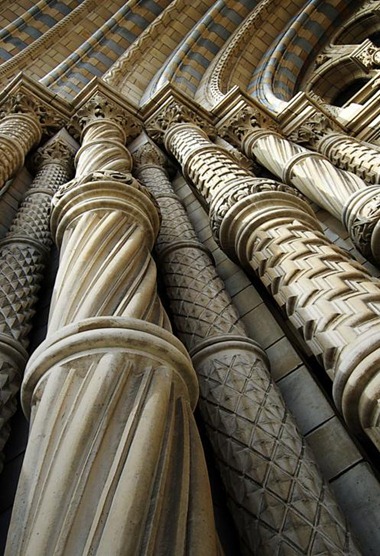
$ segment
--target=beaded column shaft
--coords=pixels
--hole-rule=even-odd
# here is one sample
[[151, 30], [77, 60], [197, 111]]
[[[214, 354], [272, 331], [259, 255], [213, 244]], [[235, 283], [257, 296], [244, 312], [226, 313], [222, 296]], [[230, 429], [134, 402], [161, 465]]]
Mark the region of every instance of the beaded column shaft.
[[346, 526], [326, 484], [321, 477], [310, 452], [285, 406], [281, 395], [270, 377], [267, 359], [261, 348], [249, 338], [204, 246], [199, 242], [182, 205], [174, 193], [163, 166], [162, 154], [153, 146], [145, 143], [134, 155], [137, 176], [156, 197], [162, 213], [162, 226], [156, 245], [176, 330], [190, 352], [200, 385], [199, 407], [223, 480], [244, 553], [266, 555], [285, 553], [290, 550], [296, 554], [316, 554], [321, 552], [339, 554], [356, 554]]
[[[378, 403], [380, 396], [380, 374], [375, 361], [380, 351], [380, 294], [379, 281], [369, 276], [364, 269], [326, 239], [319, 230], [319, 225], [310, 207], [299, 197], [294, 189], [274, 181], [255, 178], [237, 165], [224, 150], [212, 144], [200, 128], [190, 123], [180, 123], [169, 126], [165, 134], [165, 143], [168, 150], [181, 162], [184, 172], [194, 184], [209, 205], [212, 228], [223, 248], [246, 267], [254, 270], [293, 324], [299, 331], [332, 380], [335, 401], [349, 426], [359, 434], [364, 432], [380, 447]], [[367, 339], [364, 346], [362, 339], [365, 331]]]
[[23, 409], [32, 416], [31, 432], [11, 523], [6, 554], [95, 554], [99, 555], [172, 554], [191, 554], [207, 556], [219, 554], [219, 545], [215, 530], [211, 497], [204, 457], [193, 414], [198, 395], [196, 376], [185, 348], [171, 332], [169, 321], [156, 292], [156, 270], [150, 252], [159, 228], [159, 213], [153, 197], [130, 174], [132, 159], [125, 146], [126, 134], [136, 132], [137, 124], [127, 109], [97, 92], [77, 113], [75, 120], [82, 128], [82, 146], [78, 152], [76, 178], [61, 188], [54, 200], [52, 228], [61, 253], [46, 339], [32, 356], [26, 371], [22, 389]]
[[52, 241], [49, 226], [51, 199], [57, 188], [72, 177], [74, 149], [61, 132], [35, 154], [35, 165], [37, 173], [17, 213], [8, 233], [0, 243], [1, 270], [0, 275], [0, 379], [1, 383], [0, 398], [0, 445], [1, 451], [9, 435], [9, 419], [17, 409], [15, 396], [20, 386], [22, 373], [28, 356], [26, 350], [29, 340], [29, 334], [44, 270], [48, 257]]

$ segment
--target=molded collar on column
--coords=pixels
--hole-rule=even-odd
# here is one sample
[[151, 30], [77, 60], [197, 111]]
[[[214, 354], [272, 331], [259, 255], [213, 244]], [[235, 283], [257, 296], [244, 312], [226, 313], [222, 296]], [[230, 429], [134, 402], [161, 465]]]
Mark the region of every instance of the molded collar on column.
[[131, 358], [136, 357], [146, 361], [146, 365], [165, 366], [171, 368], [176, 371], [186, 385], [191, 406], [194, 411], [198, 398], [198, 381], [189, 356], [183, 344], [170, 332], [152, 323], [133, 318], [117, 317], [93, 317], [65, 326], [45, 340], [35, 351], [31, 357], [24, 378], [21, 395], [24, 412], [29, 415], [32, 403], [33, 395], [38, 396], [36, 390], [41, 379], [51, 372], [62, 372], [65, 364], [72, 364], [74, 368], [84, 357], [95, 357], [105, 352], [116, 351], [130, 353]]

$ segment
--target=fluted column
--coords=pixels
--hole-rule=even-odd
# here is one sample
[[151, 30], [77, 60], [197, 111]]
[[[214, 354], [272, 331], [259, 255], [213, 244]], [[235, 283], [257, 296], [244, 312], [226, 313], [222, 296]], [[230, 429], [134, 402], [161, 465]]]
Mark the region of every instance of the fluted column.
[[261, 348], [249, 338], [204, 246], [199, 242], [182, 205], [174, 193], [163, 166], [163, 155], [151, 144], [147, 143], [134, 154], [136, 175], [152, 191], [161, 208], [162, 224], [156, 247], [176, 329], [190, 352], [199, 379], [200, 389], [199, 407], [225, 486], [233, 518], [246, 554], [271, 555], [290, 550], [296, 554], [314, 554], [321, 553], [352, 554], [356, 553], [345, 524], [304, 440], [297, 430], [293, 418], [286, 409], [282, 397], [270, 377], [267, 359]]
[[[310, 207], [294, 193], [294, 189], [271, 180], [255, 178], [237, 165], [224, 150], [212, 144], [200, 128], [190, 123], [166, 123], [165, 145], [181, 164], [185, 174], [195, 185], [210, 207], [210, 216], [213, 230], [222, 247], [246, 267], [254, 270], [293, 324], [301, 333], [314, 354], [320, 361], [333, 381], [334, 399], [349, 426], [358, 433], [365, 431], [380, 448], [378, 405], [380, 395], [378, 366], [373, 363], [380, 352], [380, 293], [379, 282], [368, 275], [363, 269], [327, 240], [319, 230], [319, 225]], [[162, 113], [156, 120], [152, 119], [152, 135], [164, 118]], [[364, 331], [367, 343], [363, 344]]]
[[130, 113], [104, 94], [97, 93], [77, 112], [76, 120], [83, 127], [82, 146], [78, 154], [76, 179], [60, 189], [53, 202], [52, 229], [62, 251], [46, 339], [33, 355], [27, 368], [22, 389], [23, 408], [32, 419], [30, 436], [8, 539], [7, 554], [113, 554], [218, 554], [207, 473], [201, 446], [192, 412], [199, 396], [196, 377], [185, 347], [171, 334], [169, 322], [156, 291], [156, 271], [150, 252], [159, 228], [159, 214], [153, 198], [130, 174], [131, 158], [124, 146], [127, 132], [139, 127]]
[[49, 222], [51, 199], [57, 188], [72, 177], [73, 169], [73, 159], [75, 148], [63, 133], [59, 133], [36, 153], [34, 161], [37, 173], [13, 221], [9, 231], [0, 244], [0, 258], [1, 262], [0, 279], [0, 380], [2, 385], [0, 393], [0, 447], [1, 451], [9, 435], [9, 419], [17, 409], [15, 396], [20, 386], [22, 374], [28, 356], [26, 351], [29, 341], [29, 334], [40, 287], [51, 245]]
[[367, 259], [380, 263], [380, 189], [378, 185], [370, 186], [358, 176], [335, 167], [326, 156], [309, 150], [283, 137], [275, 130], [261, 128], [259, 124], [260, 113], [246, 106], [236, 115], [224, 121], [219, 132], [227, 136], [242, 149], [248, 157], [255, 159], [268, 169], [282, 181], [293, 185], [307, 197], [329, 212], [345, 225], [354, 244]]
[[320, 112], [316, 112], [301, 124], [298, 129], [291, 133], [290, 138], [298, 143], [304, 144], [311, 147], [330, 159], [333, 164], [342, 169], [354, 173], [369, 184], [376, 184], [380, 183], [380, 151], [345, 133], [326, 116]]

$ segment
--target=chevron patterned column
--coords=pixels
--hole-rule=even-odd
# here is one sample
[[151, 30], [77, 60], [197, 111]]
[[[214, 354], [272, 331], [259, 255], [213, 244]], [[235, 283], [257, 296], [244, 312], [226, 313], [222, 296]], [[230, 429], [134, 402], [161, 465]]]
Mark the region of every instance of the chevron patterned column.
[[314, 554], [321, 552], [339, 554], [355, 554], [356, 551], [341, 515], [307, 447], [269, 374], [267, 358], [259, 346], [249, 338], [204, 246], [199, 242], [182, 205], [174, 193], [163, 166], [164, 158], [155, 146], [146, 142], [134, 155], [137, 176], [156, 197], [162, 213], [162, 224], [156, 247], [176, 328], [189, 351], [199, 378], [200, 390], [199, 408], [208, 433], [227, 493], [232, 514], [240, 536], [244, 553], [270, 556], [290, 550], [296, 554]]
[[1, 262], [0, 279], [0, 378], [1, 382], [0, 399], [0, 448], [2, 449], [9, 435], [9, 419], [16, 410], [16, 397], [27, 358], [28, 338], [42, 280], [52, 241], [49, 226], [51, 198], [58, 187], [70, 179], [73, 172], [73, 157], [75, 153], [75, 143], [67, 133], [60, 132], [36, 153], [34, 161], [37, 173], [17, 213], [8, 233], [0, 243], [0, 258]]
[[204, 457], [193, 414], [198, 395], [196, 376], [185, 348], [171, 332], [169, 322], [156, 292], [156, 270], [150, 252], [159, 228], [159, 212], [152, 196], [130, 175], [132, 158], [124, 145], [127, 136], [138, 133], [139, 124], [127, 106], [108, 90], [97, 92], [77, 111], [74, 121], [82, 127], [82, 146], [78, 152], [76, 178], [61, 188], [54, 200], [51, 226], [62, 252], [51, 309], [47, 338], [32, 356], [26, 371], [22, 389], [23, 408], [32, 418], [31, 431], [13, 513], [6, 554], [124, 554], [187, 554], [189, 545], [193, 555], [218, 555], [220, 551], [215, 529], [210, 491]]
[[[181, 163], [185, 176], [194, 183], [210, 208], [211, 225], [215, 236], [225, 250], [241, 262], [246, 267], [254, 270], [319, 360], [333, 381], [334, 399], [349, 426], [358, 434], [366, 433], [380, 448], [380, 417], [378, 410], [380, 395], [380, 374], [375, 360], [380, 354], [380, 294], [379, 281], [369, 276], [360, 265], [354, 262], [324, 237], [312, 210], [298, 195], [295, 189], [272, 180], [256, 178], [237, 164], [225, 150], [213, 144], [202, 129], [193, 123], [179, 123], [190, 111], [180, 106], [177, 112], [172, 104], [165, 119], [165, 107], [148, 121], [147, 128], [154, 138], [164, 133], [166, 149]], [[364, 330], [367, 335], [366, 344], [362, 342]], [[202, 120], [198, 115], [195, 121]]]
[[342, 221], [348, 231], [353, 242], [360, 252], [368, 259], [380, 265], [380, 185], [368, 185], [361, 177], [338, 168], [324, 155], [309, 150], [285, 138], [276, 130], [260, 127], [261, 114], [252, 107], [245, 106], [231, 117], [225, 117], [218, 131], [236, 145], [250, 158], [255, 159], [268, 169], [282, 181], [293, 185], [306, 196], [338, 219]]

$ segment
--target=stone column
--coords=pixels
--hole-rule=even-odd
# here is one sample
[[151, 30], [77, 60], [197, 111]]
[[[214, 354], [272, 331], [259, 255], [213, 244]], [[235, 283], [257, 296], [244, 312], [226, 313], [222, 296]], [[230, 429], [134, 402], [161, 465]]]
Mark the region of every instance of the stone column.
[[255, 159], [284, 182], [293, 185], [306, 196], [344, 223], [353, 242], [360, 252], [368, 259], [378, 264], [380, 263], [380, 189], [378, 185], [369, 186], [363, 179], [354, 174], [339, 169], [324, 155], [309, 150], [283, 137], [275, 130], [261, 128], [259, 124], [260, 114], [252, 108], [244, 107], [239, 113], [225, 119], [219, 131], [239, 146], [248, 157]]
[[[154, 137], [158, 128], [165, 132], [165, 146], [181, 164], [185, 174], [195, 185], [210, 207], [211, 224], [216, 237], [226, 251], [241, 262], [243, 266], [254, 270], [319, 360], [333, 381], [334, 399], [351, 429], [359, 434], [365, 432], [380, 447], [378, 404], [380, 393], [378, 366], [376, 360], [380, 353], [380, 292], [379, 283], [323, 236], [311, 208], [296, 193], [293, 188], [271, 180], [255, 178], [231, 159], [227, 152], [211, 143], [205, 132], [192, 123], [174, 123], [172, 114], [165, 121], [164, 112], [147, 122]], [[367, 337], [364, 344], [363, 337], [365, 331]]]
[[1, 155], [0, 172], [0, 187], [19, 169], [23, 166], [25, 157], [31, 148], [40, 142], [42, 135], [42, 127], [35, 111], [35, 105], [25, 94], [14, 94], [0, 109], [0, 148]]
[[356, 554], [355, 550], [346, 527], [327, 486], [321, 477], [310, 452], [285, 406], [281, 395], [270, 377], [267, 358], [261, 348], [247, 337], [245, 330], [207, 251], [198, 240], [181, 203], [174, 193], [163, 166], [164, 158], [158, 149], [146, 142], [134, 155], [136, 176], [151, 190], [158, 202], [162, 215], [162, 224], [156, 247], [176, 328], [180, 337], [188, 348], [198, 375], [200, 387], [199, 407], [227, 493], [230, 509], [240, 536], [244, 553], [270, 556], [290, 550], [300, 554], [313, 554], [320, 552], [339, 554]]
[[354, 173], [369, 184], [378, 184], [380, 181], [380, 153], [378, 149], [373, 148], [357, 139], [346, 134], [336, 125], [323, 112], [315, 112], [313, 115], [303, 122], [296, 131], [292, 132], [289, 138], [298, 143], [303, 144], [316, 150], [330, 159], [333, 164], [342, 169]]
[[127, 133], [137, 129], [133, 115], [104, 93], [97, 93], [77, 112], [76, 119], [83, 129], [82, 146], [78, 153], [76, 178], [60, 190], [54, 201], [51, 226], [62, 251], [46, 339], [33, 355], [27, 368], [22, 389], [22, 401], [25, 412], [31, 415], [31, 431], [13, 513], [6, 554], [124, 554], [219, 554], [210, 494], [203, 453], [192, 412], [196, 404], [198, 392], [196, 377], [185, 347], [170, 333], [170, 325], [156, 292], [156, 269], [150, 254], [159, 226], [159, 214], [153, 198], [130, 174], [131, 158], [124, 145]]
[[0, 279], [0, 380], [2, 385], [0, 394], [0, 447], [1, 451], [9, 435], [9, 420], [17, 408], [15, 396], [19, 389], [22, 375], [28, 355], [26, 351], [29, 341], [29, 334], [37, 300], [52, 241], [49, 226], [51, 199], [57, 188], [71, 178], [73, 171], [74, 142], [68, 135], [60, 132], [36, 153], [34, 161], [37, 173], [17, 213], [8, 233], [0, 243], [0, 258], [1, 262]]

